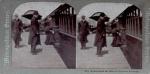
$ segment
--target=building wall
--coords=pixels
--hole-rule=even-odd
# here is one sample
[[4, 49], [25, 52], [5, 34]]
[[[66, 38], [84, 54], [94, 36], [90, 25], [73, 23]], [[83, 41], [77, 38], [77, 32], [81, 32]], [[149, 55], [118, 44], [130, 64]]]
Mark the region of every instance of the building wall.
[[122, 50], [126, 58], [132, 69], [141, 69], [142, 67], [142, 50], [143, 52], [142, 45], [142, 34], [143, 36], [142, 32], [142, 28], [143, 26], [142, 21], [143, 17], [141, 11], [138, 7], [134, 6], [132, 6], [128, 8], [122, 13], [123, 17], [122, 21], [123, 25], [124, 28], [125, 26], [126, 30], [126, 35], [127, 47], [121, 47]]

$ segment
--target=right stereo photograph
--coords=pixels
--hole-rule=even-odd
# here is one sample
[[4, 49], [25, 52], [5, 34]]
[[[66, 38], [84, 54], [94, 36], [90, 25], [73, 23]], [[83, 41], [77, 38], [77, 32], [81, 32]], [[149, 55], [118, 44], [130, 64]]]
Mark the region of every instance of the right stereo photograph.
[[83, 69], [87, 68], [96, 69], [142, 69], [142, 13], [141, 11], [136, 5], [127, 3], [91, 3], [81, 8], [77, 16], [77, 30], [76, 49], [76, 68]]

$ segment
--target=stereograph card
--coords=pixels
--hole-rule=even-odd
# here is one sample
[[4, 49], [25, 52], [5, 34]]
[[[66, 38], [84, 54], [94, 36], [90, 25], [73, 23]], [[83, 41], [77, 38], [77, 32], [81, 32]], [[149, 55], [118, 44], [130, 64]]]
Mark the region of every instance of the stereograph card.
[[122, 73], [127, 74], [149, 74], [150, 64], [150, 0], [0, 0], [0, 42], [0, 74], [57, 74], [61, 73], [68, 74], [88, 74], [86, 73], [93, 74], [106, 74], [110, 73], [118, 74]]

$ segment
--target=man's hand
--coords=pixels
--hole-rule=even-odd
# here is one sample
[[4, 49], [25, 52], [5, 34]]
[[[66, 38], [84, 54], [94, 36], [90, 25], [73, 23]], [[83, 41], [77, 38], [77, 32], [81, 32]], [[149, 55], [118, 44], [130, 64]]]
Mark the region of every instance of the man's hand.
[[40, 34], [38, 31], [36, 34]]
[[103, 36], [106, 36], [106, 34], [103, 34]]

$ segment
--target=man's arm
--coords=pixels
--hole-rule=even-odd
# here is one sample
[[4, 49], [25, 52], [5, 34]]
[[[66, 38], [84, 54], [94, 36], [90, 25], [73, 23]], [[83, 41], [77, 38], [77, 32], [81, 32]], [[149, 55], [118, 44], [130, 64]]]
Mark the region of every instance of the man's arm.
[[14, 24], [13, 19], [11, 22], [11, 32], [13, 30]]
[[22, 21], [20, 19], [20, 26], [22, 33], [23, 31], [23, 27], [24, 25]]
[[81, 25], [79, 21], [78, 26], [78, 32], [80, 32], [80, 29]]

